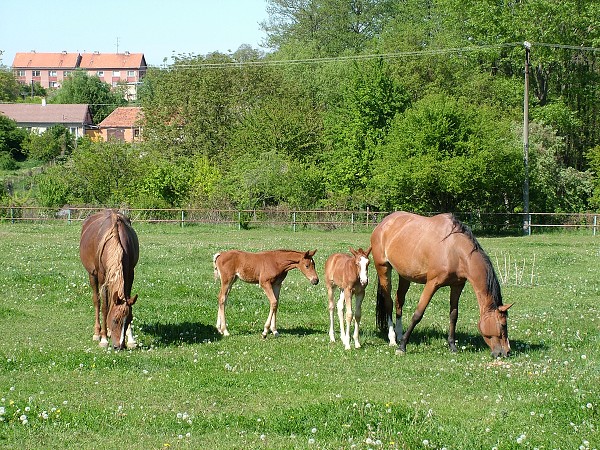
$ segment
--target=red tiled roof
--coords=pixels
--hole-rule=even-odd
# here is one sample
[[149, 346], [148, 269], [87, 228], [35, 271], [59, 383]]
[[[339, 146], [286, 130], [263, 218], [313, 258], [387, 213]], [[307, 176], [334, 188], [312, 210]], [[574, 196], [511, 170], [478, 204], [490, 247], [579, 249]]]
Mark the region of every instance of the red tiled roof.
[[146, 66], [145, 59], [143, 53], [82, 53], [81, 58], [80, 67], [84, 69], [138, 69]]
[[80, 57], [79, 53], [41, 53], [32, 52], [28, 53], [16, 53], [13, 63], [13, 68], [58, 68], [73, 69], [77, 67]]
[[141, 107], [118, 107], [98, 125], [101, 128], [130, 128], [141, 125], [139, 124], [143, 118], [143, 113]]
[[20, 124], [63, 124], [67, 123], [72, 124], [91, 124], [91, 118], [87, 104], [48, 104], [44, 105], [40, 104], [0, 104], [0, 113], [1, 113]]

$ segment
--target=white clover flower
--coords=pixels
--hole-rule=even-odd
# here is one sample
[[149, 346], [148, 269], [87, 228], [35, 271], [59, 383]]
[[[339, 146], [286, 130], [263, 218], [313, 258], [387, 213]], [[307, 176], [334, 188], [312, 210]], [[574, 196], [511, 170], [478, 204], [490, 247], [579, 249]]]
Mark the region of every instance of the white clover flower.
[[587, 403], [586, 406], [588, 409], [592, 409], [593, 407], [592, 403]]
[[311, 433], [314, 434], [317, 432], [317, 428], [315, 427], [314, 427], [311, 429]]
[[5, 413], [5, 408], [4, 406], [0, 406], [0, 415], [4, 415]]
[[426, 439], [425, 438], [422, 442], [425, 447], [429, 446], [429, 441]]
[[313, 438], [309, 438], [308, 440], [308, 444], [311, 445], [313, 445], [315, 443], [315, 439]]

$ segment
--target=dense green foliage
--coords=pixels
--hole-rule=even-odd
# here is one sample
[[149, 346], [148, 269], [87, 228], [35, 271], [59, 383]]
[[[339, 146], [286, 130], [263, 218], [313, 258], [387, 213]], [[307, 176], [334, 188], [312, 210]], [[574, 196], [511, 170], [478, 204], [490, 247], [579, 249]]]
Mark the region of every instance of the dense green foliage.
[[[508, 328], [513, 354], [509, 359], [493, 360], [477, 329], [479, 310], [470, 284], [462, 293], [457, 331], [459, 353], [451, 354], [447, 347], [449, 288], [438, 291], [411, 338], [405, 357], [398, 356], [375, 327], [376, 278], [373, 266], [362, 310], [361, 349], [345, 351], [336, 328], [337, 343], [329, 344], [327, 298], [322, 269], [328, 254], [368, 244], [369, 233], [273, 230], [269, 229], [239, 231], [235, 228], [143, 224], [134, 220], [142, 251], [132, 291], [140, 296], [134, 307], [134, 330], [141, 347], [118, 353], [101, 349], [92, 339], [94, 314], [87, 274], [78, 259], [79, 222], [50, 224], [0, 223], [0, 252], [9, 263], [0, 265], [0, 286], [4, 287], [0, 307], [0, 447], [15, 449], [78, 448], [177, 449], [499, 449], [600, 448], [599, 356], [600, 287], [599, 240], [590, 231], [515, 238], [479, 239], [501, 276], [503, 299], [516, 304], [509, 311]], [[238, 248], [252, 251], [279, 248], [319, 249], [314, 258], [322, 281], [314, 287], [296, 270], [289, 273], [281, 292], [278, 320], [280, 338], [260, 338], [269, 304], [261, 288], [237, 281], [231, 292], [226, 312], [231, 336], [222, 339], [215, 331], [219, 283], [213, 279], [212, 254], [223, 249]], [[423, 286], [413, 285], [408, 293], [404, 317], [413, 313]]]
[[49, 98], [49, 103], [70, 104], [89, 104], [92, 119], [95, 124], [99, 123], [113, 111], [116, 107], [125, 105], [126, 103], [120, 90], [113, 90], [110, 85], [102, 81], [98, 77], [88, 75], [84, 70], [75, 70], [63, 82], [61, 88], [55, 91]]
[[[133, 206], [224, 206], [244, 209], [265, 206], [301, 208], [368, 208], [382, 210], [519, 212], [523, 210], [523, 104], [525, 53], [523, 41], [531, 41], [529, 152], [530, 211], [577, 212], [597, 208], [598, 167], [592, 155], [600, 143], [599, 113], [600, 75], [596, 49], [600, 39], [600, 7], [593, 2], [547, 0], [514, 2], [437, 0], [366, 0], [352, 3], [340, 0], [268, 1], [269, 18], [262, 25], [270, 52], [265, 54], [244, 45], [231, 54], [177, 55], [169, 65], [149, 69], [139, 90], [139, 100], [144, 112], [144, 142], [119, 150], [132, 157], [110, 163], [99, 161], [98, 173], [117, 163], [119, 167], [111, 174], [95, 174], [91, 179], [125, 175], [129, 178], [107, 186], [88, 183], [86, 196], [71, 174], [74, 161], [42, 174], [36, 185], [42, 188], [31, 197], [49, 206], [62, 206], [61, 201], [100, 201], [110, 206], [125, 202]], [[53, 101], [73, 101], [116, 106], [118, 98], [108, 97], [95, 78], [76, 72], [56, 94]], [[48, 198], [48, 176], [63, 179], [63, 195]], [[110, 152], [117, 148], [110, 144], [98, 144], [95, 153]], [[107, 112], [94, 110], [95, 121]]]

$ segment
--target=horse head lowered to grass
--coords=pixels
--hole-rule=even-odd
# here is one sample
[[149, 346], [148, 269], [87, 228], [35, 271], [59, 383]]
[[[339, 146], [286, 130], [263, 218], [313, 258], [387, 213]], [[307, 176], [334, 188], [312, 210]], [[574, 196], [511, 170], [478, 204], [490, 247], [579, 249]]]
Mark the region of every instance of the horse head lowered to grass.
[[[108, 336], [111, 340], [115, 349], [132, 348], [136, 346], [130, 326], [133, 318], [132, 307], [138, 296], [130, 296], [134, 277], [134, 269], [139, 257], [139, 246], [137, 236], [128, 218], [113, 210], [105, 210], [89, 217], [83, 222], [80, 243], [80, 259], [88, 273], [95, 309], [95, 323], [93, 339], [100, 341], [99, 346], [108, 347]], [[102, 322], [100, 322], [100, 310], [102, 310]]]
[[[451, 214], [442, 214], [431, 217], [425, 217], [405, 212], [396, 212], [386, 216], [371, 234], [372, 257], [379, 279], [376, 310], [378, 325], [383, 332], [387, 328], [390, 345], [396, 345], [396, 337], [400, 336], [397, 353], [404, 353], [412, 331], [422, 318], [425, 310], [435, 292], [442, 286], [450, 286], [450, 322], [448, 342], [451, 351], [456, 351], [455, 335], [459, 298], [467, 280], [472, 285], [479, 305], [480, 318], [478, 328], [494, 357], [509, 355], [510, 351], [507, 329], [507, 310], [513, 305], [503, 305], [500, 286], [491, 261], [469, 229]], [[411, 281], [425, 285], [410, 323], [403, 335], [402, 327], [402, 310]], [[396, 295], [396, 322], [395, 327], [392, 319], [391, 276], [392, 268], [399, 274], [399, 283]]]

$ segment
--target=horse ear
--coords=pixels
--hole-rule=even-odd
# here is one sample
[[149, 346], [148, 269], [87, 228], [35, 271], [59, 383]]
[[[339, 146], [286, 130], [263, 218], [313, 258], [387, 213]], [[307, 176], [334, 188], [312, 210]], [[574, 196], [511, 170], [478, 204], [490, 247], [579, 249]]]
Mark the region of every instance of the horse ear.
[[136, 301], [138, 296], [137, 294], [132, 297], [128, 299], [127, 298], [127, 303], [131, 308]]
[[513, 306], [515, 304], [513, 303], [506, 305], [502, 305], [499, 307], [497, 308], [502, 312], [507, 312], [509, 308]]
[[366, 251], [365, 250], [365, 255], [368, 257], [371, 251], [372, 247], [370, 245]]
[[121, 303], [118, 294], [119, 293], [115, 291], [113, 294], [113, 296], [112, 300], [113, 304], [118, 305]]
[[[351, 254], [356, 255], [357, 251], [351, 247], [349, 247], [349, 250]], [[359, 250], [360, 252], [360, 249]]]
[[312, 258], [317, 251], [317, 249], [311, 251], [307, 251], [305, 255], [309, 257], [310, 258]]

